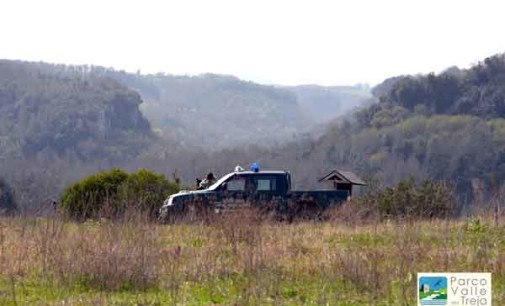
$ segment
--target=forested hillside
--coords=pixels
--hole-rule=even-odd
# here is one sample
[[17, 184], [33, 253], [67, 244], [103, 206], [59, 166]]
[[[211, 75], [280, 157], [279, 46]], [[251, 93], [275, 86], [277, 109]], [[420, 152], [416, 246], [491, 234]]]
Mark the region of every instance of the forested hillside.
[[315, 145], [315, 151], [324, 151], [328, 161], [335, 164], [346, 164], [362, 173], [371, 174], [379, 174], [386, 184], [408, 175], [421, 176], [429, 176], [452, 181], [459, 195], [468, 198], [480, 197], [483, 193], [489, 196], [497, 192], [505, 177], [505, 55], [498, 55], [489, 58], [469, 69], [463, 70], [453, 67], [438, 75], [410, 76], [397, 77], [387, 80], [372, 91], [377, 95], [379, 102], [368, 107], [357, 113], [354, 121], [338, 125], [329, 130]]
[[505, 117], [505, 55], [497, 55], [486, 59], [470, 69], [464, 70], [453, 67], [438, 75], [432, 74], [424, 76], [407, 76], [392, 78], [375, 88], [374, 92], [379, 99], [379, 103], [360, 113], [360, 125], [367, 127], [381, 127], [394, 124], [409, 116], [420, 115], [430, 116], [435, 115], [468, 115], [488, 119]]
[[369, 89], [363, 86], [348, 87], [298, 86], [292, 87], [263, 85], [244, 81], [232, 76], [209, 74], [197, 76], [177, 76], [162, 74], [150, 75], [132, 74], [99, 67], [92, 67], [93, 73], [113, 78], [139, 92], [144, 100], [141, 109], [157, 130], [172, 139], [176, 139], [180, 144], [201, 145], [213, 148], [222, 148], [246, 143], [261, 142], [266, 145], [279, 141], [290, 140], [295, 135], [309, 131], [314, 125], [326, 122], [365, 102], [370, 96]]
[[463, 70], [453, 67], [440, 74], [395, 77], [387, 80], [373, 90], [379, 102], [357, 112], [353, 120], [344, 121], [330, 128], [324, 136], [314, 141], [307, 159], [342, 166], [346, 165], [364, 175], [377, 175], [387, 184], [409, 175], [451, 180], [461, 197], [472, 198], [483, 193], [490, 195], [497, 192], [505, 176], [505, 55], [498, 55], [489, 58], [469, 69]]
[[91, 161], [103, 159], [116, 160], [123, 160], [137, 156], [153, 137], [149, 122], [144, 118], [139, 110], [139, 106], [142, 102], [140, 95], [114, 80], [90, 74], [85, 68], [37, 63], [29, 63], [0, 60], [0, 157], [26, 159], [39, 155], [49, 156], [54, 155], [64, 158]]
[[[57, 65], [4, 60], [0, 62], [0, 103], [3, 119], [0, 128], [0, 139], [3, 144], [1, 154], [22, 157], [31, 156], [42, 151], [60, 154], [78, 154], [77, 158], [90, 160], [113, 157], [125, 160], [139, 153], [139, 148], [145, 147], [144, 137], [150, 134], [149, 124], [142, 116], [146, 117], [158, 135], [180, 146], [204, 146], [208, 148], [220, 148], [248, 143], [260, 142], [266, 145], [281, 141], [292, 140], [293, 136], [308, 132], [315, 125], [324, 123], [363, 103], [370, 98], [369, 89], [365, 86], [324, 87], [315, 85], [290, 87], [270, 86], [243, 81], [231, 76], [208, 74], [192, 77], [161, 74], [151, 75], [133, 74], [100, 67]], [[127, 133], [140, 134], [125, 137]]]

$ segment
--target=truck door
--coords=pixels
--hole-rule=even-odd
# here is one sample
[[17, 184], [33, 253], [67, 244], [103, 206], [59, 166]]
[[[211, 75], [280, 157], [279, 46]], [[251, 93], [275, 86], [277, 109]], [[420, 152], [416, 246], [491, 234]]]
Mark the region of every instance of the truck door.
[[280, 176], [270, 175], [259, 175], [251, 178], [253, 183], [251, 185], [255, 186], [254, 193], [254, 200], [257, 202], [266, 201], [270, 201], [276, 197], [281, 196], [281, 191], [283, 190], [282, 185], [278, 178]]
[[250, 182], [247, 177], [239, 175], [233, 175], [226, 183], [223, 193], [223, 199], [222, 203], [224, 209], [233, 209], [244, 206], [248, 205], [248, 201], [250, 193]]

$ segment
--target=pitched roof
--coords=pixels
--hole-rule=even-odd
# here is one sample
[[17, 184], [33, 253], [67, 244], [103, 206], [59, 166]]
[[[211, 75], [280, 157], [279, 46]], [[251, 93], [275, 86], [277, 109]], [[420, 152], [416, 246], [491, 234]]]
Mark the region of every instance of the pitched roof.
[[328, 174], [320, 179], [319, 178], [319, 182], [326, 181], [338, 181], [355, 185], [366, 185], [366, 183], [354, 173], [350, 171], [337, 170], [333, 170]]

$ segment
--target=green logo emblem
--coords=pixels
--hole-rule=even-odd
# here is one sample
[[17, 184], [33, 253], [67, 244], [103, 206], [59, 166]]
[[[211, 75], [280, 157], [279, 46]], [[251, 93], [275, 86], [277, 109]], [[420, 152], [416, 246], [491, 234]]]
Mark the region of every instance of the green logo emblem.
[[419, 298], [419, 305], [447, 305], [447, 278], [439, 276], [424, 276], [419, 278], [418, 284]]

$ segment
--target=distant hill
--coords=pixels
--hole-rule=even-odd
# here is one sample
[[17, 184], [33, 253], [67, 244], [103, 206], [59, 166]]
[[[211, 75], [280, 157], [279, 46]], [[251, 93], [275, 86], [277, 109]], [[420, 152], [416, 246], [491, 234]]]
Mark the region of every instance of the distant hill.
[[39, 155], [51, 155], [88, 161], [102, 159], [119, 160], [133, 157], [140, 153], [154, 136], [149, 123], [143, 116], [139, 109], [142, 100], [136, 92], [129, 89], [115, 80], [91, 74], [85, 68], [14, 61], [0, 60], [0, 158], [17, 158], [24, 159]]
[[[128, 73], [102, 67], [56, 65], [0, 60], [0, 106], [2, 111], [0, 127], [0, 142], [5, 144], [3, 153], [20, 157], [32, 155], [47, 150], [58, 153], [73, 152], [86, 159], [135, 156], [152, 135], [150, 125], [157, 135], [178, 146], [204, 146], [208, 148], [221, 148], [243, 144], [260, 143], [266, 145], [289, 140], [350, 110], [370, 98], [369, 88], [362, 86], [327, 87], [312, 85], [290, 87], [265, 85], [244, 81], [232, 76], [209, 74], [197, 76], [176, 76], [164, 74], [145, 75]], [[127, 133], [137, 134], [128, 138]]]
[[308, 131], [316, 124], [325, 122], [339, 115], [370, 97], [368, 89], [364, 87], [341, 87], [299, 86], [293, 87], [262, 85], [244, 81], [232, 76], [209, 74], [197, 76], [177, 76], [162, 74], [150, 75], [132, 74], [99, 67], [92, 67], [94, 73], [115, 79], [140, 93], [144, 101], [141, 108], [146, 117], [151, 121], [154, 127], [166, 135], [174, 137], [181, 143], [203, 145], [214, 148], [259, 142], [266, 144], [291, 139], [295, 135]]
[[336, 86], [328, 87], [316, 85], [300, 85], [302, 86], [287, 87], [285, 88], [295, 93], [299, 104], [315, 123], [326, 123], [340, 115], [347, 114], [355, 108], [364, 104], [372, 98], [369, 87], [363, 85], [351, 86]]

